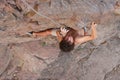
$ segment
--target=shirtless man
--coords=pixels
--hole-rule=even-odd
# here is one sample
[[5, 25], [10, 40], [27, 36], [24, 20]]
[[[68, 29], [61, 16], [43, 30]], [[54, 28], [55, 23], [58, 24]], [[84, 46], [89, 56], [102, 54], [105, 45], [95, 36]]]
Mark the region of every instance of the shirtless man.
[[89, 35], [84, 34], [86, 33], [84, 29], [80, 29], [82, 30], [80, 32], [72, 28], [68, 27], [54, 28], [50, 28], [42, 31], [36, 32], [31, 31], [33, 32], [30, 32], [28, 33], [35, 37], [40, 36], [44, 36], [45, 37], [49, 35], [56, 36], [59, 42], [59, 49], [60, 47], [61, 51], [68, 52], [72, 51], [74, 49], [75, 45], [78, 45], [79, 43], [79, 45], [88, 41], [93, 40], [97, 37], [96, 30], [96, 25], [93, 21], [91, 24], [91, 27], [92, 31], [90, 35]]

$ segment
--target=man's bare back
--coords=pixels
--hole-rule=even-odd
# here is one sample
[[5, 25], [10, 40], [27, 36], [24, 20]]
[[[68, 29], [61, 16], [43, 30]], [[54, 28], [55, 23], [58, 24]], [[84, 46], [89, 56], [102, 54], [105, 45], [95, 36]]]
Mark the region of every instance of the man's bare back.
[[59, 42], [59, 46], [61, 50], [65, 52], [69, 52], [74, 49], [74, 46], [78, 44], [81, 44], [88, 41], [93, 40], [97, 37], [96, 29], [96, 25], [93, 21], [91, 24], [91, 27], [92, 31], [90, 35], [85, 35], [86, 33], [84, 29], [80, 29], [82, 30], [79, 32], [76, 30], [72, 28], [68, 27], [55, 28], [51, 28], [37, 32], [29, 32], [32, 36], [36, 37], [43, 36], [41, 37], [46, 37], [50, 35], [55, 36], [56, 36]]

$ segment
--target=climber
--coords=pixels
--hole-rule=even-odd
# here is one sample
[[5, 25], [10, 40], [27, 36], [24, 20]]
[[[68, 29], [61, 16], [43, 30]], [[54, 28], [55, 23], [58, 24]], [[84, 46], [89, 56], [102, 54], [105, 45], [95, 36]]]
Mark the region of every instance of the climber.
[[49, 35], [56, 36], [59, 42], [59, 49], [60, 47], [61, 51], [68, 52], [72, 51], [74, 49], [75, 45], [78, 45], [79, 43], [79, 45], [88, 41], [93, 40], [97, 37], [96, 30], [96, 24], [93, 22], [92, 21], [91, 27], [92, 31], [90, 35], [86, 35], [86, 33], [87, 33], [85, 29], [82, 28], [80, 31], [78, 31], [72, 28], [68, 27], [55, 28], [51, 28], [37, 32], [31, 31], [33, 32], [30, 32], [28, 33], [35, 37], [40, 36], [45, 37]]

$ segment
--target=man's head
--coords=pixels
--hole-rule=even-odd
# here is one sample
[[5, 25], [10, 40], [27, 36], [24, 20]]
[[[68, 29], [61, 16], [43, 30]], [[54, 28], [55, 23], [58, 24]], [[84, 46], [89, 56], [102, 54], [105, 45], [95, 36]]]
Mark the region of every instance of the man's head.
[[[62, 41], [59, 44], [60, 49], [65, 52], [69, 52], [73, 50], [75, 45], [75, 39], [78, 35], [77, 31], [72, 28], [69, 27], [67, 28], [68, 31], [65, 31], [65, 32], [67, 32], [65, 36], [64, 35]], [[64, 29], [63, 32], [64, 32]], [[62, 30], [61, 31], [62, 31]]]
[[73, 37], [71, 36], [67, 38], [64, 38], [59, 44], [59, 48], [60, 46], [61, 51], [68, 52], [72, 51], [73, 50], [75, 45], [74, 42]]

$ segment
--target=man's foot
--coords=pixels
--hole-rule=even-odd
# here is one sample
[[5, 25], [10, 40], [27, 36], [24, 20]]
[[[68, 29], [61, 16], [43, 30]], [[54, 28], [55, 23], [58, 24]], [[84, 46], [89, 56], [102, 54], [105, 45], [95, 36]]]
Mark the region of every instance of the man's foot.
[[35, 31], [33, 31], [25, 33], [30, 36], [33, 36], [35, 38], [38, 36], [33, 32]]
[[31, 35], [29, 36], [33, 35], [33, 31], [25, 33], [29, 35]]

